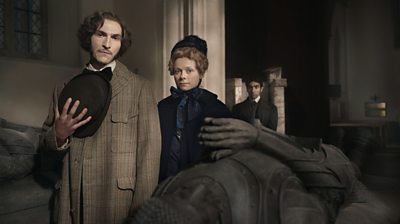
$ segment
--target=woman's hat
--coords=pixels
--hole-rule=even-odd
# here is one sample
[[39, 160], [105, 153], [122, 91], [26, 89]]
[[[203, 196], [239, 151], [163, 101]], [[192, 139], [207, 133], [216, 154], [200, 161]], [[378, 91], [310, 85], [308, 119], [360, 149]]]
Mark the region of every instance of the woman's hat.
[[171, 51], [171, 54], [173, 54], [175, 50], [180, 48], [187, 47], [193, 47], [200, 51], [201, 52], [206, 56], [207, 56], [207, 45], [206, 41], [202, 39], [195, 35], [191, 35], [184, 37], [184, 39], [175, 44], [175, 45]]
[[75, 137], [82, 138], [92, 136], [100, 126], [105, 117], [109, 107], [111, 99], [111, 87], [110, 82], [112, 75], [111, 68], [107, 67], [101, 71], [95, 71], [85, 70], [80, 74], [71, 79], [63, 89], [59, 97], [58, 104], [60, 115], [68, 98], [73, 98], [68, 111], [70, 110], [76, 100], [81, 101], [74, 116], [78, 116], [83, 109], [87, 107], [87, 114], [81, 119], [83, 120], [90, 116], [92, 116], [91, 120], [86, 124], [76, 129], [73, 135]]

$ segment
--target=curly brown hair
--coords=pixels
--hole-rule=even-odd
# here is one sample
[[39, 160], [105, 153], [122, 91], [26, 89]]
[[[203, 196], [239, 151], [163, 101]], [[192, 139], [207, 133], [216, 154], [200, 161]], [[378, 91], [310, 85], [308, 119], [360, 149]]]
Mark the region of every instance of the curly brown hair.
[[81, 47], [88, 52], [91, 52], [91, 38], [93, 34], [97, 31], [99, 27], [103, 26], [105, 19], [111, 20], [116, 22], [120, 24], [122, 31], [121, 47], [116, 57], [117, 58], [121, 57], [131, 45], [132, 40], [131, 39], [131, 33], [127, 28], [124, 22], [115, 14], [111, 12], [105, 11], [96, 11], [91, 15], [86, 17], [80, 27], [78, 31], [78, 36], [80, 43]]
[[200, 75], [204, 75], [208, 68], [209, 63], [208, 60], [207, 56], [206, 56], [201, 52], [195, 48], [193, 47], [182, 47], [184, 48], [179, 48], [174, 51], [171, 55], [168, 65], [168, 69], [170, 73], [170, 75], [173, 75], [175, 61], [179, 58], [183, 58], [185, 57], [191, 60], [194, 60], [196, 64], [196, 68], [198, 71]]

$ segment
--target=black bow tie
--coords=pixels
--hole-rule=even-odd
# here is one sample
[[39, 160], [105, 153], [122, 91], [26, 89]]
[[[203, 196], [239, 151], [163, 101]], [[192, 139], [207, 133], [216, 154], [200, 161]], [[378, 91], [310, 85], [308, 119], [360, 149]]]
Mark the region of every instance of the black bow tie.
[[111, 81], [112, 75], [113, 75], [111, 67], [107, 67], [102, 70], [98, 71], [96, 71], [90, 70], [85, 68], [82, 73], [96, 73], [101, 75], [105, 77], [106, 77], [107, 80]]

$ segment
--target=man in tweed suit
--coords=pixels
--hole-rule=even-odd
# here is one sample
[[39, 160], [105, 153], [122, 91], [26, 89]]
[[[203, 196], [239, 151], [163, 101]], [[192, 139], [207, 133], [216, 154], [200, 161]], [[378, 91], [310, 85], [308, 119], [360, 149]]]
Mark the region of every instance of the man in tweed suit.
[[277, 129], [277, 122], [278, 118], [276, 106], [268, 102], [268, 100], [262, 98], [261, 95], [264, 89], [263, 84], [263, 80], [256, 78], [250, 78], [246, 81], [247, 91], [249, 96], [246, 100], [233, 106], [232, 111], [233, 117], [245, 121], [254, 125], [258, 125], [260, 123], [265, 127], [275, 130]]
[[97, 223], [123, 223], [132, 216], [137, 208], [150, 196], [157, 184], [159, 168], [160, 146], [160, 132], [156, 104], [148, 81], [131, 72], [120, 62], [116, 58], [121, 57], [131, 43], [130, 34], [120, 19], [114, 14], [110, 12], [96, 12], [86, 18], [80, 28], [78, 34], [82, 48], [90, 53], [90, 60], [86, 67], [87, 70], [100, 71], [109, 66], [112, 71], [110, 83], [111, 89], [111, 99], [103, 121], [94, 134], [84, 137], [75, 137], [74, 133], [81, 127], [91, 124], [92, 116], [84, 117], [91, 112], [86, 108], [78, 111], [79, 99], [68, 99], [62, 108], [58, 108], [58, 100], [65, 84], [57, 87], [54, 92], [49, 114], [44, 123], [41, 142], [45, 150], [51, 150], [64, 154], [62, 176], [59, 186], [59, 202], [56, 206], [57, 223]]

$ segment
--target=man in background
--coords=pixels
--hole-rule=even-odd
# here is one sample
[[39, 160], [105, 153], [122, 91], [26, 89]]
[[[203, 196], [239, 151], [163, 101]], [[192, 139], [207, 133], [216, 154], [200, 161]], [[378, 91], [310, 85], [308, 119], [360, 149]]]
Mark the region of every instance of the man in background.
[[270, 129], [275, 130], [277, 129], [277, 121], [278, 119], [276, 106], [272, 104], [266, 99], [261, 96], [264, 89], [263, 80], [259, 78], [253, 78], [253, 77], [246, 80], [246, 85], [248, 94], [248, 98], [242, 102], [233, 106], [232, 111], [233, 117], [245, 121], [254, 125], [259, 125], [261, 122], [261, 125]]

